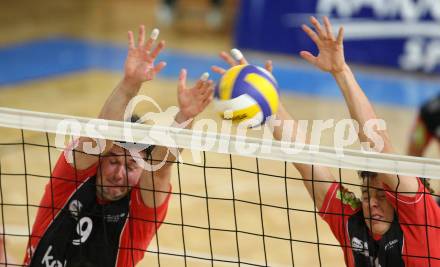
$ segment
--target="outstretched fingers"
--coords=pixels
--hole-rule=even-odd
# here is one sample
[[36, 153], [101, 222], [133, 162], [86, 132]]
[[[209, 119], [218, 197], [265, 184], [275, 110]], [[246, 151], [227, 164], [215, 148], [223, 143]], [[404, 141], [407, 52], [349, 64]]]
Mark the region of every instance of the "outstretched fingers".
[[231, 66], [235, 66], [239, 64], [232, 58], [232, 56], [227, 53], [223, 51], [220, 54], [220, 58], [221, 58], [225, 61]]
[[194, 87], [194, 89], [198, 90], [199, 89], [203, 86], [208, 79], [210, 75], [208, 72], [204, 72], [196, 83]]
[[323, 21], [324, 19], [324, 24], [326, 32], [328, 38], [332, 40], [335, 40], [332, 30], [332, 26], [330, 22], [330, 21], [327, 16], [324, 16]]
[[273, 62], [271, 60], [267, 60], [265, 63], [265, 69], [270, 72], [272, 73], [273, 69]]
[[153, 62], [163, 49], [165, 46], [165, 41], [162, 40], [155, 48], [148, 59], [149, 62]]
[[308, 62], [313, 65], [315, 65], [317, 60], [317, 57], [313, 56], [310, 52], [306, 51], [301, 51], [300, 54], [301, 57]]
[[339, 30], [337, 38], [337, 42], [339, 45], [343, 45], [344, 32], [344, 28], [342, 27], [340, 27]]
[[159, 35], [160, 32], [159, 29], [155, 28], [156, 29], [153, 29], [148, 40], [147, 41], [145, 45], [145, 49], [148, 51], [150, 51], [154, 43], [157, 39]]
[[199, 86], [195, 88], [197, 91], [197, 96], [199, 99], [203, 99], [212, 91], [214, 82], [211, 80], [207, 81], [202, 81], [202, 82]]
[[202, 85], [199, 87], [195, 89], [197, 90], [196, 92], [199, 105], [201, 110], [204, 110], [207, 105], [212, 101], [213, 95], [214, 89], [213, 91], [214, 86], [214, 82], [211, 80], [207, 81], [204, 81]]
[[320, 43], [320, 39], [318, 35], [308, 26], [304, 24], [302, 26], [303, 31], [309, 36], [316, 45], [319, 45]]
[[230, 49], [232, 50], [230, 51], [232, 56], [235, 60], [239, 62], [240, 65], [247, 65], [248, 63], [246, 59], [244, 57], [241, 51], [235, 48], [234, 49]]
[[139, 28], [138, 45], [138, 47], [142, 47], [144, 45], [145, 41], [145, 27], [144, 25], [140, 25]]
[[192, 89], [194, 94], [197, 99], [201, 99], [209, 90], [211, 86], [212, 88], [213, 82], [212, 80], [208, 80], [210, 75], [209, 72], [204, 72], [200, 77]]
[[197, 95], [196, 97], [200, 100], [198, 101], [202, 102], [212, 93], [213, 89], [214, 82], [212, 81], [205, 81], [207, 82], [203, 82], [203, 84], [201, 87], [197, 88]]
[[310, 21], [314, 27], [316, 31], [321, 39], [325, 39], [327, 38], [327, 34], [326, 33], [322, 28], [322, 27], [318, 20], [313, 16], [311, 18], [310, 16]]
[[164, 61], [159, 62], [155, 67], [154, 65], [154, 71], [156, 74], [160, 72], [162, 69], [166, 67], [167, 63]]
[[227, 70], [223, 68], [215, 65], [211, 67], [211, 69], [212, 71], [221, 75], [223, 75], [226, 71]]
[[128, 45], [129, 49], [135, 49], [134, 39], [134, 35], [132, 31], [128, 31]]
[[187, 71], [186, 69], [181, 69], [179, 76], [178, 87], [178, 89], [179, 93], [183, 92], [186, 88]]
[[[230, 54], [223, 51], [219, 54], [220, 58], [222, 59], [232, 67], [239, 65], [245, 65], [249, 64], [248, 62], [239, 49], [233, 48], [235, 49], [231, 49]], [[221, 75], [223, 75], [226, 71], [226, 69], [215, 65], [211, 67], [212, 71]]]
[[213, 94], [214, 90], [212, 88], [211, 86], [211, 88], [208, 92], [208, 95], [207, 93], [202, 101], [201, 105], [201, 109], [203, 110], [212, 102], [213, 98]]
[[[144, 24], [139, 26], [138, 34], [137, 47], [145, 49], [146, 51], [150, 51], [154, 43], [157, 39], [160, 33], [158, 29], [153, 29], [153, 30], [150, 35], [150, 37], [146, 42], [145, 39], [146, 39], [145, 35], [145, 28]], [[132, 49], [136, 48], [134, 40], [134, 35], [132, 31], [128, 31], [128, 40], [129, 48]]]

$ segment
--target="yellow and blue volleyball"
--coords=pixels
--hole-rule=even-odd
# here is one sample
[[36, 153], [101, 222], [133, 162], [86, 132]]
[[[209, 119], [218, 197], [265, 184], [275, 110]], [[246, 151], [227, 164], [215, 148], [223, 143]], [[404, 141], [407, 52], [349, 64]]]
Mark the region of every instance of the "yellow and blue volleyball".
[[250, 127], [254, 127], [260, 125], [266, 121], [266, 119], [277, 112], [279, 102], [278, 87], [277, 82], [271, 73], [263, 68], [253, 65], [240, 65], [230, 68], [222, 77], [214, 90], [215, 99], [214, 103], [221, 116], [225, 119], [231, 119], [236, 122], [245, 122]]

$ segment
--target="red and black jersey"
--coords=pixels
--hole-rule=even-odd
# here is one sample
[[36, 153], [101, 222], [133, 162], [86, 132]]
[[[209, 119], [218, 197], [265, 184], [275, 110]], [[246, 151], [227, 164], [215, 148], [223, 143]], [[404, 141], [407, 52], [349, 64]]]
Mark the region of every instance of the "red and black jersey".
[[340, 184], [335, 182], [328, 191], [320, 211], [320, 215], [328, 224], [343, 250], [346, 266], [352, 267], [404, 266], [408, 267], [431, 266], [440, 266], [440, 246], [438, 242], [440, 238], [440, 209], [419, 180], [419, 189], [414, 198], [391, 192], [388, 187], [384, 184], [387, 200], [393, 205], [395, 212], [395, 218], [389, 230], [382, 236], [373, 236], [367, 227], [363, 215], [360, 200], [356, 198], [354, 194], [343, 188]]
[[163, 221], [167, 211], [169, 196], [163, 204], [156, 208], [147, 207], [143, 202], [139, 186], [133, 187], [128, 195], [119, 200], [100, 204], [96, 197], [96, 175], [98, 164], [79, 172], [66, 162], [64, 155], [62, 155], [55, 166], [51, 179], [47, 185], [33, 227], [24, 264], [32, 266], [119, 266], [135, 266], [143, 257], [148, 245]]

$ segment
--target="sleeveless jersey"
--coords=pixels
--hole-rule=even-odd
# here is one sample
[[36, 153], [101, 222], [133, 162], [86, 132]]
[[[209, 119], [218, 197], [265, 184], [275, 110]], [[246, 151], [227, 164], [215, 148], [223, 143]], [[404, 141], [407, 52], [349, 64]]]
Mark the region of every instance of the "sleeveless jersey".
[[403, 233], [400, 227], [396, 215], [389, 230], [377, 240], [372, 237], [369, 230], [366, 225], [362, 210], [360, 210], [349, 218], [347, 226], [348, 233], [351, 244], [355, 266], [361, 267], [378, 266], [383, 266], [404, 267], [404, 265], [401, 254], [403, 242]]
[[395, 217], [389, 230], [382, 236], [373, 238], [364, 220], [360, 199], [356, 198], [354, 194], [345, 189], [337, 182], [333, 183], [327, 193], [319, 214], [328, 224], [343, 250], [345, 263], [350, 267], [373, 267], [398, 266], [414, 267], [425, 266], [440, 267], [440, 247], [437, 242], [440, 238], [440, 210], [435, 201], [419, 180], [419, 189], [416, 195], [412, 197], [394, 193], [384, 184], [387, 200], [394, 207]]

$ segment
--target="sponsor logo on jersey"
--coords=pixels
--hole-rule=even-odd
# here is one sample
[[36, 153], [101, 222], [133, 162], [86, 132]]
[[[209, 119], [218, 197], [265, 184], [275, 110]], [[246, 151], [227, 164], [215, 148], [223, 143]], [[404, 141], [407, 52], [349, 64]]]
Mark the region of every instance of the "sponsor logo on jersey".
[[115, 223], [120, 222], [118, 221], [124, 218], [126, 214], [124, 213], [120, 213], [122, 214], [111, 215], [109, 214], [105, 215], [105, 220], [108, 222]]
[[354, 210], [356, 210], [360, 205], [360, 200], [351, 192], [346, 189], [342, 188], [343, 189], [338, 189], [336, 193], [336, 198], [340, 200], [341, 200], [344, 205], [348, 205]]
[[389, 241], [389, 242], [385, 244], [385, 251], [391, 249], [399, 242], [398, 239], [393, 239], [395, 240]]
[[367, 257], [369, 257], [368, 247], [368, 243], [366, 242], [364, 242], [360, 239], [356, 237], [353, 237], [352, 240], [352, 250], [355, 252], [362, 254]]
[[41, 262], [41, 264], [42, 264], [47, 267], [62, 267], [66, 266], [66, 261], [64, 261], [64, 264], [59, 260], [54, 259], [54, 256], [51, 256], [52, 246], [49, 246]]
[[73, 199], [69, 204], [69, 210], [72, 216], [76, 219], [77, 219], [81, 211], [83, 205], [82, 204], [79, 200]]

